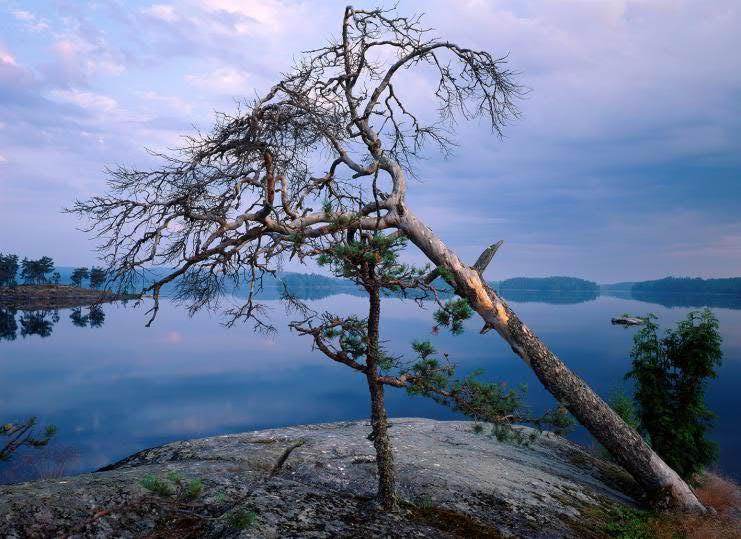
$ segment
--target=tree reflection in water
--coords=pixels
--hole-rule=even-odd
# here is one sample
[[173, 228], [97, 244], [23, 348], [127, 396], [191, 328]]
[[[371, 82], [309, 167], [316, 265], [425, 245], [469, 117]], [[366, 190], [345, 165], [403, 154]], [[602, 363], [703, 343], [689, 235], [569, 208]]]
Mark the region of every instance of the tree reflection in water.
[[43, 338], [50, 336], [54, 325], [60, 320], [58, 311], [54, 310], [39, 310], [37, 311], [27, 311], [22, 314], [20, 318], [21, 332], [21, 336], [25, 338], [26, 336], [37, 335]]
[[15, 340], [17, 336], [17, 331], [18, 325], [16, 319], [17, 310], [13, 308], [4, 308], [0, 307], [0, 340]]
[[[18, 336], [20, 325], [20, 336], [25, 338], [31, 336], [48, 337], [52, 334], [54, 325], [60, 321], [60, 313], [59, 309], [29, 310], [20, 311], [12, 306], [0, 306], [0, 340], [14, 341]], [[71, 309], [69, 318], [74, 326], [81, 327], [99, 328], [105, 323], [105, 313], [101, 305], [93, 305], [88, 307], [79, 307]]]

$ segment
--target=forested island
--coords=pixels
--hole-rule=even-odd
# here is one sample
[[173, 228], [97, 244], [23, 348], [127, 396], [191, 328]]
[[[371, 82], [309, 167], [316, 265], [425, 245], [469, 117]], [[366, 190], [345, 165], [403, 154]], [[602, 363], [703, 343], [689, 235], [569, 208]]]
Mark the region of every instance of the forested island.
[[701, 307], [705, 306], [737, 309], [741, 308], [741, 278], [737, 277], [708, 279], [670, 276], [662, 279], [637, 282], [623, 282], [600, 285], [600, 294], [625, 298], [659, 304], [666, 307]]
[[107, 272], [99, 267], [56, 268], [52, 257], [44, 256], [36, 260], [25, 258], [20, 262], [17, 255], [0, 253], [0, 306], [29, 311], [49, 309], [72, 308], [131, 298], [134, 295], [121, 291], [110, 291]]
[[[667, 306], [704, 306], [738, 308], [741, 304], [741, 277], [703, 279], [684, 277], [668, 277], [657, 280], [603, 284], [581, 278], [565, 276], [517, 277], [489, 283], [508, 300], [519, 302], [544, 301], [544, 294], [548, 303], [577, 303], [596, 299], [600, 294], [624, 296]], [[114, 279], [109, 279], [106, 271], [98, 267], [55, 266], [54, 261], [46, 256], [36, 260], [26, 259], [20, 260], [17, 255], [0, 253], [0, 300], [21, 305], [31, 302], [34, 308], [59, 296], [57, 307], [91, 304], [103, 296], [109, 301], [123, 296], [130, 297], [168, 274], [172, 268], [143, 268], [124, 288]], [[320, 299], [341, 293], [355, 295], [363, 293], [359, 287], [347, 279], [313, 273], [289, 272], [262, 275], [257, 294], [263, 299], [279, 299], [287, 293], [306, 299]], [[227, 293], [238, 295], [247, 292], [248, 284], [244, 282], [239, 284], [225, 283]], [[164, 285], [161, 291], [164, 296], [176, 294], [180, 277]], [[439, 277], [435, 283], [443, 290], [447, 286]], [[121, 293], [117, 295], [102, 291], [106, 288]], [[698, 299], [700, 295], [717, 297]]]
[[662, 279], [647, 281], [633, 283], [631, 290], [637, 293], [691, 293], [714, 294], [732, 294], [741, 295], [741, 277], [704, 279], [700, 278], [678, 277], [667, 277]]
[[494, 283], [497, 289], [502, 292], [509, 290], [533, 291], [546, 292], [565, 292], [578, 291], [599, 292], [599, 286], [597, 283], [580, 278], [563, 276], [553, 276], [549, 277], [518, 277], [508, 279]]

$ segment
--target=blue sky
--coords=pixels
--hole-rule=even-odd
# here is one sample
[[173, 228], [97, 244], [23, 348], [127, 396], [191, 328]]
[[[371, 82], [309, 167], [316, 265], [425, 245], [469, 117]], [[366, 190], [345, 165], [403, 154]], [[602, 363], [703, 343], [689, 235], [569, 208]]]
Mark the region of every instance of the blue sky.
[[[608, 282], [675, 275], [720, 276], [741, 275], [741, 5], [736, 1], [699, 2], [674, 0], [616, 1], [400, 1], [400, 12], [425, 11], [427, 23], [441, 36], [472, 47], [505, 54], [531, 92], [521, 104], [522, 117], [508, 126], [501, 140], [477, 124], [460, 125], [456, 154], [446, 160], [434, 154], [418, 165], [419, 181], [411, 184], [410, 204], [465, 259], [473, 259], [489, 242], [506, 240], [488, 274], [489, 278], [567, 274]], [[76, 218], [60, 213], [60, 208], [104, 189], [104, 167], [120, 163], [143, 166], [152, 161], [143, 149], [177, 147], [180, 136], [210, 125], [214, 111], [234, 111], [235, 100], [264, 90], [302, 50], [316, 47], [338, 32], [344, 3], [264, 0], [98, 1], [0, 1], [0, 251], [34, 257], [49, 254], [61, 265], [94, 263], [93, 243], [77, 229]], [[409, 91], [414, 99], [427, 99], [423, 77]]]

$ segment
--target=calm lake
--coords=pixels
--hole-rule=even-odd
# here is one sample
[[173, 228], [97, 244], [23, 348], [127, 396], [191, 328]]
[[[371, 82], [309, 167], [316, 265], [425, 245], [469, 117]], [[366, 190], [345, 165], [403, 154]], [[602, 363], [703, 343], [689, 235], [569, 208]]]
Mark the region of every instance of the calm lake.
[[[288, 315], [279, 301], [270, 301], [272, 319], [280, 332], [272, 338], [253, 332], [250, 325], [225, 328], [219, 316], [205, 312], [190, 318], [186, 310], [165, 300], [154, 325], [146, 329], [145, 308], [114, 304], [103, 305], [99, 310], [62, 310], [46, 313], [0, 312], [0, 424], [36, 415], [41, 423], [57, 425], [58, 436], [35, 462], [20, 457], [0, 466], [1, 481], [18, 481], [44, 466], [64, 468], [67, 474], [93, 470], [137, 451], [174, 440], [296, 424], [367, 418], [368, 399], [365, 381], [358, 374], [311, 351], [309, 338], [292, 334], [287, 328]], [[612, 326], [609, 319], [614, 315], [656, 313], [662, 326], [672, 325], [692, 309], [688, 307], [665, 307], [673, 301], [650, 302], [606, 296], [570, 304], [568, 298], [525, 295], [509, 302], [522, 318], [571, 367], [604, 397], [626, 386], [622, 380], [630, 364], [629, 353], [635, 328]], [[480, 322], [470, 323], [464, 336], [432, 335], [432, 309], [422, 310], [412, 300], [384, 299], [382, 335], [391, 351], [408, 354], [412, 339], [429, 338], [438, 350], [447, 352], [462, 372], [482, 368], [486, 379], [529, 385], [528, 401], [535, 411], [554, 404], [552, 400], [534, 376], [496, 334], [479, 335]], [[723, 336], [724, 364], [708, 389], [708, 406], [719, 415], [712, 437], [720, 443], [719, 472], [741, 480], [741, 436], [737, 414], [741, 409], [741, 312], [733, 301], [719, 303], [717, 297], [691, 303], [713, 305]], [[444, 419], [457, 416], [428, 399], [388, 389], [388, 408], [391, 416], [414, 416]], [[314, 310], [362, 314], [366, 307], [363, 297], [340, 294], [308, 302]], [[583, 429], [576, 429], [569, 437], [589, 446], [592, 442]]]

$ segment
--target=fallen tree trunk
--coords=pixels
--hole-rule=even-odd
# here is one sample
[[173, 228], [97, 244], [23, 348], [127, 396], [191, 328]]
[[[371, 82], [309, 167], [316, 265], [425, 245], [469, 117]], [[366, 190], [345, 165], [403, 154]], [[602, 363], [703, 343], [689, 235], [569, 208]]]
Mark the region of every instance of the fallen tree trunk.
[[[483, 333], [493, 328], [512, 348], [515, 353], [533, 370], [540, 381], [551, 394], [571, 412], [574, 416], [611, 454], [622, 467], [626, 469], [645, 490], [653, 506], [699, 512], [706, 512], [705, 508], [685, 481], [652, 450], [637, 432], [626, 424], [619, 415], [577, 375], [570, 370], [518, 317], [501, 297], [481, 278], [488, 260], [475, 264], [475, 269], [466, 265], [426, 226], [405, 207], [399, 216], [399, 227], [405, 234], [431, 261], [453, 274], [457, 294], [468, 300], [471, 306], [484, 320]], [[491, 247], [481, 256], [485, 259]]]

